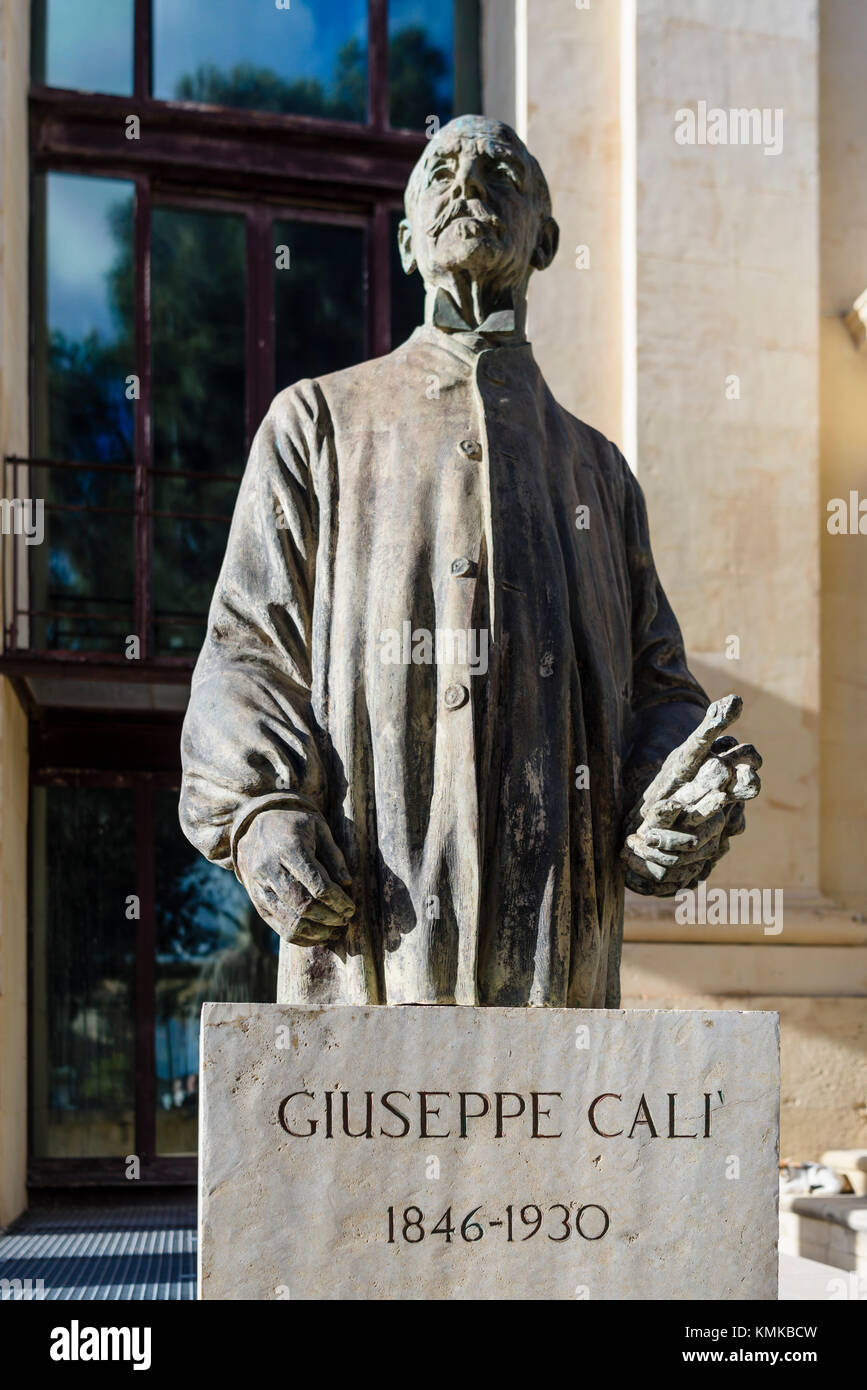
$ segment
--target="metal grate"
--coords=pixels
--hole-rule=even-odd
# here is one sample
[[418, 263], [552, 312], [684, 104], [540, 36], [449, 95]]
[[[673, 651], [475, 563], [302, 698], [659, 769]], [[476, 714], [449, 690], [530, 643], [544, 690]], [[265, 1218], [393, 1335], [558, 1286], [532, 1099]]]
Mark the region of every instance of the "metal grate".
[[149, 1196], [138, 1204], [72, 1201], [60, 1206], [30, 1209], [0, 1240], [0, 1300], [21, 1299], [73, 1300], [193, 1300], [196, 1294], [196, 1209], [194, 1200], [162, 1199]]

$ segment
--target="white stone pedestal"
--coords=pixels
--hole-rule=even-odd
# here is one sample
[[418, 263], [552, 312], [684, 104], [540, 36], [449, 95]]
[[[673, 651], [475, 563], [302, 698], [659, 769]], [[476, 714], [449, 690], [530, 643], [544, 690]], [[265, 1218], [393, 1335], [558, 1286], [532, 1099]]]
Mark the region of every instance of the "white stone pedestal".
[[202, 1016], [199, 1293], [205, 1299], [776, 1299], [777, 1293], [778, 1016], [772, 1013], [548, 1010], [418, 1006], [311, 1009], [290, 1006], [206, 1004]]

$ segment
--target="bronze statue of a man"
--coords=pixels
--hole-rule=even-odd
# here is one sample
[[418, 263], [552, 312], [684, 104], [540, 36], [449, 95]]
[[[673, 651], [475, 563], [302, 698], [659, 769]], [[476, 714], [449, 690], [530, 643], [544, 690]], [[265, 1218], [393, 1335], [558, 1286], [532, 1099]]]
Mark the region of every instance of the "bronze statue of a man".
[[478, 116], [451, 121], [430, 141], [408, 182], [399, 246], [406, 272], [420, 271], [426, 286], [425, 322], [391, 355], [281, 391], [261, 426], [243, 479], [184, 726], [181, 821], [188, 838], [210, 859], [236, 872], [256, 908], [281, 937], [278, 1001], [318, 1005], [405, 1003], [617, 1007], [625, 882], [641, 893], [669, 895], [704, 878], [743, 824], [743, 802], [758, 791], [758, 754], [722, 731], [741, 709], [735, 696], [713, 707], [687, 668], [679, 629], [654, 570], [642, 491], [616, 446], [556, 404], [525, 336], [527, 281], [554, 257], [559, 239], [542, 170], [510, 127]]

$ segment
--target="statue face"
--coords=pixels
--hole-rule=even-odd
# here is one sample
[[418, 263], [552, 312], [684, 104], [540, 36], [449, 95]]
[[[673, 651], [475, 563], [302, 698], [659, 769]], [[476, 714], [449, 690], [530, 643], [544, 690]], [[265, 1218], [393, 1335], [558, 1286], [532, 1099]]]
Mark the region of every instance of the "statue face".
[[523, 145], [502, 125], [477, 119], [471, 122], [458, 120], [443, 128], [430, 144], [415, 175], [415, 198], [401, 229], [401, 250], [406, 270], [415, 262], [426, 284], [438, 284], [448, 275], [463, 272], [505, 288], [524, 283], [532, 265], [548, 264], [539, 251], [539, 240], [545, 233], [531, 165]]

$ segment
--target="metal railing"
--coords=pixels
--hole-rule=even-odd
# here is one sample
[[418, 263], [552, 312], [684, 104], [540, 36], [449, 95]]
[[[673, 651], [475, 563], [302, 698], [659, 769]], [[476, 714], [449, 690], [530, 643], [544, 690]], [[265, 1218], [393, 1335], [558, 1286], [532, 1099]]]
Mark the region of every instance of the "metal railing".
[[[145, 487], [133, 461], [75, 460], [9, 455], [3, 459], [3, 487], [0, 510], [3, 658], [40, 657], [58, 666], [97, 664], [131, 665], [120, 638], [116, 652], [109, 647], [118, 623], [140, 639], [139, 663], [187, 669], [192, 665], [192, 654], [176, 655], [161, 649], [156, 634], [163, 629], [202, 628], [207, 612], [154, 610], [154, 521], [230, 524], [231, 514], [191, 510], [156, 508], [151, 505], [153, 479], [192, 480], [201, 483], [239, 483], [240, 476], [149, 466]], [[81, 515], [82, 519], [116, 517], [129, 522], [128, 559], [134, 581], [131, 595], [83, 597], [65, 590], [51, 575], [63, 553], [52, 549], [50, 517], [61, 513]], [[67, 501], [54, 496], [34, 497], [33, 478], [35, 470], [84, 475], [119, 475], [130, 482], [130, 505]], [[63, 633], [62, 628], [72, 622], [80, 625], [78, 633]]]

